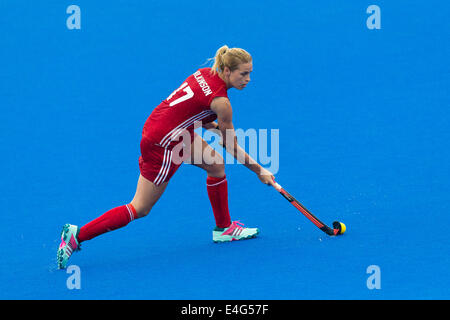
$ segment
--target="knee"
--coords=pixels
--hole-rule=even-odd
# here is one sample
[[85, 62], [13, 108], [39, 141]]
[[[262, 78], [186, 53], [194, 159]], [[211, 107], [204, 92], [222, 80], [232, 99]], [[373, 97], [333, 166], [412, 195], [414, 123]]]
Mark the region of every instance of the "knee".
[[225, 174], [225, 167], [223, 163], [215, 163], [209, 167], [208, 174], [210, 176], [211, 176], [219, 178], [223, 177]]
[[139, 211], [137, 211], [137, 214], [138, 218], [142, 218], [146, 216], [150, 213], [151, 209], [143, 209]]
[[137, 203], [132, 203], [136, 211], [137, 216], [138, 218], [142, 218], [148, 215], [150, 212], [152, 208], [152, 206], [146, 206], [140, 205]]
[[212, 163], [208, 165], [207, 170], [208, 175], [220, 178], [221, 176], [222, 178], [225, 174], [225, 168], [224, 161], [223, 157], [222, 157], [217, 154], [215, 154], [214, 157], [214, 161], [212, 161]]

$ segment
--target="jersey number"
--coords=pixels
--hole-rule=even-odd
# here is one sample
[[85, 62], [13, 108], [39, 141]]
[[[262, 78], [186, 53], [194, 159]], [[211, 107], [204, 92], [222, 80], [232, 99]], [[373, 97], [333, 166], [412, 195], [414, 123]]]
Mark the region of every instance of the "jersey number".
[[193, 97], [194, 95], [194, 93], [190, 87], [189, 87], [187, 82], [185, 82], [168, 97], [167, 100], [168, 101], [178, 92], [182, 89], [185, 94], [173, 101], [169, 104], [170, 107], [187, 100]]

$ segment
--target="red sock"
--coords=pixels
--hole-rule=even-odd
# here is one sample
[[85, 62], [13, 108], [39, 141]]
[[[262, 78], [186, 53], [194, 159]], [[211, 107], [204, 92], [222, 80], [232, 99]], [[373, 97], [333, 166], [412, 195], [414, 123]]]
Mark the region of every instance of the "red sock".
[[207, 190], [208, 194], [212, 207], [217, 227], [222, 228], [226, 228], [230, 226], [231, 222], [228, 206], [228, 200], [227, 183], [226, 176], [219, 178], [212, 177], [208, 176], [206, 181], [207, 185]]
[[128, 223], [137, 218], [137, 214], [135, 209], [131, 204], [127, 204], [110, 210], [94, 220], [81, 227], [78, 237], [79, 242], [89, 240], [104, 233], [126, 226]]

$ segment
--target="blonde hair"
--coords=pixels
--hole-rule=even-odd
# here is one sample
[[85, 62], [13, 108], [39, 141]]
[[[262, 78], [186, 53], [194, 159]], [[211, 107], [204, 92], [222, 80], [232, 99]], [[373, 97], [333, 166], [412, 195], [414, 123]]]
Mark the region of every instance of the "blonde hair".
[[214, 58], [214, 63], [211, 68], [211, 73], [216, 74], [217, 72], [222, 73], [227, 66], [231, 71], [238, 69], [239, 65], [243, 63], [248, 63], [252, 61], [252, 57], [246, 50], [239, 48], [229, 48], [226, 44], [217, 50]]

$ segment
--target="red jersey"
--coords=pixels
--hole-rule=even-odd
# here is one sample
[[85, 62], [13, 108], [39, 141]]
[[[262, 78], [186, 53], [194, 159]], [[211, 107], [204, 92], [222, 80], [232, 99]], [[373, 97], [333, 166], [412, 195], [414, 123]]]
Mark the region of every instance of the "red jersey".
[[199, 121], [206, 123], [216, 120], [217, 116], [210, 108], [210, 104], [215, 97], [227, 97], [227, 90], [225, 82], [216, 74], [210, 74], [211, 68], [203, 68], [198, 70], [187, 78], [178, 89], [177, 89], [166, 99], [154, 109], [144, 125], [143, 136], [149, 141], [162, 147], [171, 149], [176, 145], [181, 134], [186, 130], [190, 133], [192, 143], [194, 136], [194, 122]]

